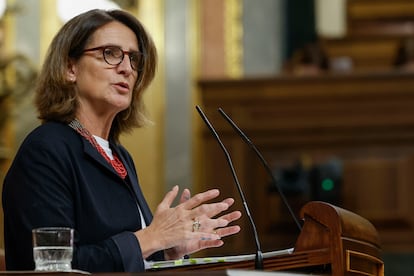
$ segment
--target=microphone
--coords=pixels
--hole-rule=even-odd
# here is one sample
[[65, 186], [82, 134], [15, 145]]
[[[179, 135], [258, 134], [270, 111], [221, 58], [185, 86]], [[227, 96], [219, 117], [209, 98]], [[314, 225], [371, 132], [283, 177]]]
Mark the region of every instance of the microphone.
[[300, 232], [302, 228], [298, 220], [294, 214], [291, 207], [290, 206], [273, 173], [270, 167], [262, 155], [257, 148], [251, 141], [235, 123], [223, 110], [224, 109], [220, 108], [218, 110], [219, 112], [233, 128], [239, 135], [249, 146], [256, 154], [258, 156], [266, 170], [271, 177], [272, 178], [272, 182], [276, 187], [281, 198], [284, 204], [287, 208], [298, 228]]
[[204, 113], [198, 105], [196, 108], [201, 117], [211, 132], [223, 151], [226, 157], [227, 162], [231, 170], [232, 175], [237, 188], [241, 198], [243, 206], [247, 215], [254, 235], [256, 247], [255, 266], [255, 270], [263, 270], [264, 266], [263, 265], [263, 256], [255, 224], [251, 215], [243, 192], [237, 176], [230, 156], [226, 148], [222, 142], [218, 134], [212, 125], [209, 121]]

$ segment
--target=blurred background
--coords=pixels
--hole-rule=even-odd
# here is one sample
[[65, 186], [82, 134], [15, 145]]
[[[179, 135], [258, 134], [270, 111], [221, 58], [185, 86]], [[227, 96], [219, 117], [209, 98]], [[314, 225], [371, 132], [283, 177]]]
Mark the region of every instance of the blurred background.
[[[153, 211], [168, 189], [178, 184], [182, 188], [189, 187], [194, 193], [213, 187], [221, 188], [223, 197], [232, 196], [237, 200], [236, 209], [242, 207], [224, 156], [195, 111], [195, 105], [200, 105], [217, 128], [230, 152], [257, 226], [265, 251], [293, 247], [299, 232], [282, 202], [276, 184], [281, 188], [297, 217], [303, 204], [313, 200], [322, 200], [357, 213], [372, 222], [379, 232], [382, 244], [387, 275], [408, 275], [414, 273], [414, 220], [412, 196], [414, 189], [414, 0], [129, 0], [1, 0], [0, 9], [0, 181], [4, 176], [18, 147], [28, 132], [39, 124], [32, 103], [34, 82], [51, 39], [64, 22], [80, 12], [93, 8], [121, 8], [129, 11], [142, 21], [152, 35], [159, 52], [159, 63], [156, 79], [146, 92], [145, 100], [154, 125], [137, 130], [130, 135], [122, 137], [122, 142], [134, 157], [143, 190]], [[219, 107], [223, 108], [249, 136], [263, 154], [278, 182], [274, 184], [258, 159], [217, 113]], [[243, 230], [238, 237], [228, 239], [225, 247], [208, 251], [206, 255], [252, 253], [255, 246], [245, 217], [242, 222]]]

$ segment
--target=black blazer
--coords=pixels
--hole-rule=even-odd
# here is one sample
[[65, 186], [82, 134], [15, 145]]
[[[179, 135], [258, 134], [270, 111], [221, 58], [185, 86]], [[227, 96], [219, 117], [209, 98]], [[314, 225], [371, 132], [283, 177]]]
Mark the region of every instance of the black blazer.
[[[130, 155], [121, 145], [110, 142], [111, 148], [120, 158], [129, 173], [124, 181], [88, 141], [67, 125], [49, 121], [31, 132], [22, 144], [4, 180], [2, 197], [3, 201], [6, 265], [7, 270], [34, 270], [31, 232], [33, 228], [49, 226], [62, 226], [75, 228], [75, 245], [72, 268], [93, 272], [121, 271], [134, 272], [145, 270], [139, 243], [133, 233], [141, 228], [141, 221], [138, 205], [148, 226], [151, 221], [152, 215], [140, 188], [134, 164]], [[159, 252], [149, 258], [162, 261], [163, 253]]]

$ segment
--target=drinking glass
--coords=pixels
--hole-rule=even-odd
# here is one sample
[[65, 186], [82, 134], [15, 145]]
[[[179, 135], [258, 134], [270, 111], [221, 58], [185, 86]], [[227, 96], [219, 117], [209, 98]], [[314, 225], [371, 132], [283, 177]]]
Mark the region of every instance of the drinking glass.
[[33, 253], [35, 264], [35, 271], [70, 271], [72, 268], [71, 264], [73, 252], [73, 243], [74, 229], [63, 227], [43, 227], [43, 228], [32, 229], [33, 249]]

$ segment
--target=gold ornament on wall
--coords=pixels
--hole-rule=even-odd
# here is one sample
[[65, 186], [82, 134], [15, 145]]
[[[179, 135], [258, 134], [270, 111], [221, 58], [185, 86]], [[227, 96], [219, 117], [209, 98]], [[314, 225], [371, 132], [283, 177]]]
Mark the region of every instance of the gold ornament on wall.
[[[13, 106], [21, 101], [31, 94], [37, 74], [36, 68], [29, 59], [29, 58], [21, 54], [8, 54], [4, 49], [5, 34], [4, 36], [5, 29], [4, 20], [0, 18], [0, 111], [0, 152], [8, 151], [5, 145], [7, 145], [6, 140], [8, 136], [6, 132], [6, 125], [13, 111]], [[10, 10], [7, 8], [6, 12]], [[4, 153], [1, 157], [3, 158]]]
[[[18, 101], [28, 93], [32, 88], [37, 75], [35, 68], [31, 63], [29, 59], [23, 55], [18, 54], [8, 57], [0, 58], [0, 106], [2, 106], [9, 98], [13, 101]], [[1, 112], [0, 119], [0, 129], [2, 126], [4, 121], [7, 117], [8, 113], [6, 112]]]

